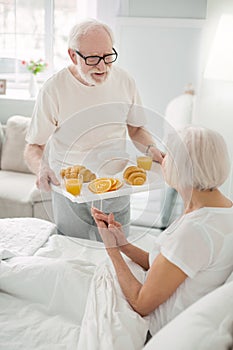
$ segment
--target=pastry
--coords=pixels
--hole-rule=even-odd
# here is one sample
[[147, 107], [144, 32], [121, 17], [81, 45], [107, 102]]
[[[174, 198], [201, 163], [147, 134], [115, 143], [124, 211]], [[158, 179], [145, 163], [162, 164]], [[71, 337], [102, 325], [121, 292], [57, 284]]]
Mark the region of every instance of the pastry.
[[145, 173], [145, 170], [136, 166], [130, 166], [126, 168], [123, 174], [123, 178], [127, 180], [131, 173], [139, 171]]
[[143, 185], [145, 182], [147, 178], [146, 171], [143, 169], [136, 166], [131, 166], [127, 168], [126, 168], [123, 174], [123, 177], [128, 184], [133, 185]]
[[127, 180], [130, 184], [134, 185], [135, 184], [142, 184], [142, 183], [136, 183], [137, 178], [139, 178], [143, 180], [143, 183], [146, 181], [146, 174], [142, 172], [138, 171], [135, 171], [129, 175]]
[[95, 179], [96, 177], [96, 176], [92, 171], [88, 169], [84, 166], [80, 165], [74, 165], [60, 170], [60, 174], [62, 178], [66, 177], [67, 178], [77, 178], [79, 173], [83, 175], [83, 182], [89, 182]]
[[89, 182], [95, 179], [96, 177], [97, 176], [93, 173], [92, 172], [92, 171], [86, 168], [82, 168], [79, 172], [79, 174], [83, 175], [83, 182]]

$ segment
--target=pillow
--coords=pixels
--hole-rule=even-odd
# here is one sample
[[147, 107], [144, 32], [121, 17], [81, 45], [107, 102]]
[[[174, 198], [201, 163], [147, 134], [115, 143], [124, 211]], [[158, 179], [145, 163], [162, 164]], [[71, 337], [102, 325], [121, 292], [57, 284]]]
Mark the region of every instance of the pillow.
[[0, 166], [1, 164], [1, 152], [3, 140], [4, 139], [3, 130], [1, 122], [0, 123]]
[[228, 283], [233, 281], [233, 271], [228, 278], [225, 283]]
[[24, 150], [26, 143], [25, 138], [31, 119], [23, 116], [13, 116], [8, 119], [6, 126], [6, 131], [5, 140], [2, 145], [1, 168], [3, 170], [7, 170], [20, 172], [31, 173], [24, 160]]
[[220, 287], [208, 294], [192, 305], [170, 322], [151, 338], [143, 350], [162, 350], [166, 349], [185, 350], [209, 350], [230, 349], [232, 346], [232, 340], [233, 336], [232, 332], [233, 316], [233, 297], [233, 281]]

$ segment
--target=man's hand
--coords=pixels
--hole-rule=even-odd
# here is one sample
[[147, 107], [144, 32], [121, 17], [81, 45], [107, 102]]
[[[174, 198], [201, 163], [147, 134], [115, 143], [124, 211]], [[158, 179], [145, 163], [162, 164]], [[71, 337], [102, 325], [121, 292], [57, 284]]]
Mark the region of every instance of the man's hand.
[[150, 147], [149, 153], [152, 157], [153, 160], [158, 162], [158, 163], [162, 164], [163, 159], [165, 155], [163, 152], [162, 152], [157, 148], [153, 146], [154, 147]]
[[58, 186], [60, 184], [54, 172], [47, 166], [45, 166], [40, 169], [39, 174], [37, 178], [36, 183], [37, 186], [40, 190], [48, 192], [51, 191], [51, 187], [50, 185], [51, 183]]
[[49, 168], [48, 164], [44, 161], [43, 162], [43, 157], [45, 146], [46, 145], [28, 144], [27, 144], [25, 148], [24, 154], [25, 160], [29, 168], [33, 173], [37, 175], [37, 177], [36, 184], [39, 189], [46, 192], [51, 191], [50, 183], [54, 184], [55, 185], [60, 185], [60, 184], [53, 171]]
[[142, 127], [135, 127], [128, 125], [127, 126], [129, 135], [136, 147], [143, 153], [145, 152], [145, 151], [148, 147], [148, 145], [153, 145], [153, 146], [149, 148], [149, 153], [152, 157], [153, 160], [158, 162], [161, 164], [165, 155], [154, 145], [154, 140], [153, 138], [147, 130]]

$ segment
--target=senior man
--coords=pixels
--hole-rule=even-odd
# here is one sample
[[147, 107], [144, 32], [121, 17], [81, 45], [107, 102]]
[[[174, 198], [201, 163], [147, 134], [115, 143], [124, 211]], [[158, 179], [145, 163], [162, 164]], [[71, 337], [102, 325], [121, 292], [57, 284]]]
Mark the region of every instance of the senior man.
[[[104, 144], [107, 136], [109, 142], [124, 148], [127, 133], [135, 144], [142, 150], [149, 149], [155, 161], [162, 162], [162, 154], [156, 147], [152, 136], [143, 127], [145, 120], [143, 113], [138, 113], [137, 106], [141, 106], [141, 101], [133, 79], [124, 71], [113, 64], [117, 59], [118, 54], [113, 46], [114, 41], [112, 31], [107, 25], [95, 20], [88, 20], [75, 25], [71, 30], [68, 42], [68, 53], [72, 64], [55, 74], [44, 84], [39, 93], [35, 106], [30, 127], [26, 138], [25, 159], [30, 168], [37, 176], [37, 187], [46, 192], [51, 189], [50, 184], [59, 185], [58, 175], [53, 168], [46, 165], [42, 160], [48, 140], [55, 140], [53, 148], [63, 159], [59, 158], [60, 164], [72, 164], [70, 160], [64, 161], [71, 143], [71, 139], [67, 133], [62, 133], [63, 130], [75, 130], [77, 136], [75, 164], [82, 164], [86, 154], [99, 145]], [[52, 197], [54, 217], [59, 233], [66, 235], [89, 239], [99, 240], [98, 230], [91, 214], [91, 203], [73, 203], [67, 198], [52, 190]], [[102, 209], [108, 213], [113, 212], [116, 218], [123, 226], [127, 235], [130, 218], [130, 200], [128, 195], [116, 198], [103, 200]], [[109, 113], [106, 112], [106, 105]]]

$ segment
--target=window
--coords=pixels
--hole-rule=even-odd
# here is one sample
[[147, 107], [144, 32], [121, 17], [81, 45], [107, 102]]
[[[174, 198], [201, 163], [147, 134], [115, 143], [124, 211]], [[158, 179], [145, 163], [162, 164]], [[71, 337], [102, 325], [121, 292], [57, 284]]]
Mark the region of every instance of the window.
[[67, 38], [71, 28], [83, 14], [83, 0], [38, 0], [34, 1], [28, 0], [0, 0], [0, 78], [7, 79], [7, 87], [24, 87], [28, 83], [29, 77], [28, 71], [22, 63], [24, 61], [43, 59], [48, 63], [48, 68], [45, 72], [38, 75], [39, 80], [43, 80], [53, 73], [66, 65], [69, 61], [67, 50]]

